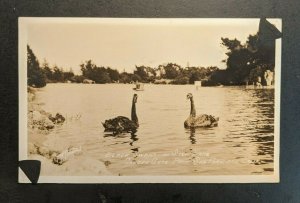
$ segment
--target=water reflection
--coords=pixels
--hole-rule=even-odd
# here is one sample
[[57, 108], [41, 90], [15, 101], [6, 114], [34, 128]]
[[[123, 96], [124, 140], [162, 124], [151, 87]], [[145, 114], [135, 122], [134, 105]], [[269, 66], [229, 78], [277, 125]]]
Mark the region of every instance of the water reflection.
[[131, 133], [131, 135], [130, 140], [131, 138], [130, 146], [134, 148], [131, 148], [131, 150], [134, 154], [135, 153], [139, 151], [139, 147], [135, 147], [134, 144], [138, 139], [136, 134], [135, 133]]
[[[139, 139], [136, 133], [130, 133], [130, 138], [129, 135], [129, 133], [123, 133], [117, 134], [113, 133], [109, 132], [111, 133], [106, 132], [103, 136], [105, 138], [110, 138], [117, 140], [111, 145], [120, 144], [129, 144], [131, 146], [130, 150], [134, 153], [138, 152], [139, 151], [139, 147], [134, 144], [135, 142], [139, 140]], [[131, 140], [122, 141], [122, 138], [128, 138], [128, 136], [130, 139]]]
[[[251, 143], [256, 143], [257, 148], [256, 154], [260, 157], [259, 161], [253, 162], [253, 164], [258, 165], [262, 165], [273, 164], [274, 160], [274, 123], [273, 125], [274, 119], [274, 103], [271, 101], [274, 101], [274, 91], [270, 90], [262, 90], [258, 91], [254, 91], [253, 96], [257, 98], [256, 107], [260, 110], [260, 115], [258, 121], [255, 126], [256, 126], [256, 134], [252, 136]], [[275, 169], [268, 167], [262, 169], [265, 171], [272, 171]]]
[[[64, 115], [71, 115], [79, 111], [83, 113], [79, 122], [70, 122], [66, 125], [62, 125], [60, 129], [53, 132], [49, 137], [62, 137], [72, 141], [73, 145], [81, 145], [91, 154], [96, 157], [111, 153], [129, 154], [133, 158], [138, 160], [137, 154], [150, 153], [165, 154], [173, 152], [179, 149], [184, 149], [189, 156], [179, 157], [184, 164], [156, 165], [131, 165], [123, 158], [115, 158], [111, 160], [110, 170], [116, 174], [120, 173], [124, 175], [199, 175], [250, 174], [254, 173], [267, 174], [272, 173], [274, 158], [274, 90], [250, 90], [237, 87], [211, 88], [202, 88], [195, 92], [194, 86], [152, 85], [147, 85], [146, 91], [139, 93], [138, 114], [141, 123], [137, 133], [125, 133], [118, 135], [106, 132], [99, 123], [111, 116], [130, 114], [128, 107], [131, 103], [132, 91], [132, 85], [80, 85], [72, 84], [68, 85], [50, 84], [45, 87], [44, 92], [38, 92], [37, 98], [45, 104], [45, 110], [54, 114], [58, 112]], [[198, 114], [204, 113], [220, 117], [219, 127], [200, 129], [184, 129], [182, 124], [188, 115], [190, 108], [186, 100], [186, 95], [189, 91], [193, 93]], [[188, 159], [200, 158], [198, 153], [208, 153], [210, 157], [200, 157], [204, 159], [221, 160], [239, 160], [233, 164], [220, 164], [216, 165], [208, 164], [194, 165], [184, 162]], [[163, 157], [171, 162], [175, 157]], [[177, 92], [171, 95], [170, 92]], [[61, 105], [66, 103], [70, 105]]]
[[190, 128], [189, 130], [190, 134], [189, 138], [191, 142], [191, 144], [196, 144], [195, 133], [195, 128]]
[[[206, 160], [219, 160], [224, 164], [218, 165], [219, 169], [212, 168], [208, 165], [203, 166], [211, 171], [216, 170], [222, 173], [220, 169], [230, 170], [235, 171], [234, 167], [241, 168], [236, 170], [246, 171], [250, 169], [251, 173], [256, 173], [260, 174], [273, 171], [274, 153], [274, 90], [254, 90], [234, 89], [228, 89], [223, 97], [216, 95], [214, 99], [215, 103], [198, 103], [199, 112], [208, 113], [213, 109], [221, 109], [213, 114], [220, 117], [219, 127], [211, 128], [190, 129], [186, 132], [189, 136], [191, 160], [194, 160], [197, 155], [195, 152], [203, 150], [207, 150], [210, 155]], [[228, 164], [232, 159], [234, 166]], [[252, 167], [244, 168], [248, 163]], [[202, 95], [203, 98], [208, 95]]]

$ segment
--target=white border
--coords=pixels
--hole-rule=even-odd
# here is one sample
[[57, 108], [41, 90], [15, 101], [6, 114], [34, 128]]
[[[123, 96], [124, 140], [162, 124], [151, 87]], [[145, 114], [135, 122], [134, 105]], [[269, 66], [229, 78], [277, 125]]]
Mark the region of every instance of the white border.
[[[230, 175], [198, 176], [40, 176], [38, 182], [41, 183], [278, 183], [279, 179], [280, 129], [280, 105], [281, 71], [281, 39], [276, 39], [275, 64], [275, 90], [274, 135], [274, 175]], [[29, 23], [45, 22], [76, 23], [94, 23], [98, 22], [105, 23], [117, 23], [132, 22], [152, 24], [154, 23], [167, 22], [174, 24], [190, 24], [202, 22], [210, 24], [225, 22], [228, 23], [228, 20], [232, 20], [233, 24], [239, 19], [216, 19], [218, 18], [210, 19], [201, 18], [203, 19], [178, 19], [174, 18], [170, 19], [160, 19], [150, 18], [146, 19], [136, 18], [50, 18], [20, 17], [19, 20], [19, 100], [19, 160], [27, 160], [27, 76], [27, 27]], [[19, 168], [19, 183], [30, 183], [28, 179], [23, 172]]]

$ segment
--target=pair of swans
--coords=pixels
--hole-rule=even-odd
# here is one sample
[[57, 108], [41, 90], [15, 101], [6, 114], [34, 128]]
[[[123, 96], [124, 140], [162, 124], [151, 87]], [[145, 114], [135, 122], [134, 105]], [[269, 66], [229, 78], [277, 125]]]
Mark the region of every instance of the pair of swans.
[[[137, 94], [134, 94], [133, 96], [131, 112], [131, 120], [128, 118], [123, 116], [119, 116], [115, 118], [107, 120], [103, 123], [102, 124], [106, 131], [112, 132], [116, 134], [124, 132], [128, 132], [135, 133], [137, 130], [139, 126], [138, 118], [136, 112]], [[203, 114], [196, 116], [195, 104], [194, 103], [193, 96], [190, 92], [188, 95], [187, 93], [187, 99], [189, 99], [191, 103], [191, 108], [189, 117], [188, 117], [184, 123], [184, 127], [186, 128], [207, 127], [214, 127], [218, 125], [218, 120], [220, 119], [213, 116], [205, 114]]]

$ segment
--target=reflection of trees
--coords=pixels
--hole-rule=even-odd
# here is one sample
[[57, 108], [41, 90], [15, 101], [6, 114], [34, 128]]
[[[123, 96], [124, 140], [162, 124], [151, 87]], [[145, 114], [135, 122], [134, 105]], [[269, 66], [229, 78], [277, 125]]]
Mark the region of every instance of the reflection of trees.
[[274, 101], [274, 89], [258, 89], [253, 91], [253, 96], [257, 97], [259, 100], [259, 102], [272, 101]]
[[[252, 96], [258, 100], [253, 104], [254, 108], [258, 109], [257, 113], [257, 117], [260, 120], [250, 122], [249, 124], [255, 126], [255, 135], [251, 137], [251, 143], [256, 144], [257, 148], [256, 153], [261, 160], [251, 163], [256, 165], [260, 165], [272, 163], [274, 162], [274, 89], [263, 89], [261, 90], [257, 90], [253, 91]], [[271, 170], [270, 168], [265, 170]]]
[[252, 161], [248, 164], [258, 165], [262, 165], [256, 168], [270, 171], [273, 170], [272, 165], [274, 162], [274, 89], [258, 89], [254, 90], [246, 89], [242, 92], [247, 94], [241, 95], [244, 99], [240, 102], [241, 107], [235, 112], [236, 108], [233, 108], [232, 117], [227, 121], [232, 123], [225, 129], [227, 134], [223, 139], [223, 143], [229, 148], [235, 148], [239, 152], [246, 152], [235, 156]]
[[272, 161], [274, 157], [274, 137], [272, 136], [267, 136], [265, 137], [257, 138], [256, 142], [260, 144], [257, 147], [258, 151], [257, 149], [257, 155], [263, 156], [268, 155], [272, 157]]

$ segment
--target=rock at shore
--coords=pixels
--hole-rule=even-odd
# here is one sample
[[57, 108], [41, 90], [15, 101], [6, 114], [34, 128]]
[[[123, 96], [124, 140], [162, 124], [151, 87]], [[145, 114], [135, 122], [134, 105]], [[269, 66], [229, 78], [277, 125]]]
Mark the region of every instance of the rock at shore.
[[38, 153], [38, 149], [36, 145], [32, 143], [28, 143], [28, 150], [29, 154], [37, 154]]
[[30, 113], [29, 118], [28, 124], [29, 124], [31, 128], [38, 128], [40, 130], [49, 130], [54, 128], [54, 124], [49, 118], [47, 115], [43, 114], [39, 111], [35, 110]]
[[65, 120], [65, 119], [61, 114], [57, 113], [54, 118], [51, 114], [49, 117], [50, 120], [55, 124], [59, 124], [64, 122]]
[[94, 175], [92, 176], [105, 175], [113, 175], [111, 172], [110, 173], [104, 163], [96, 159], [94, 159], [84, 155], [78, 156], [76, 156], [65, 163], [61, 165], [53, 164], [53, 162], [49, 159], [38, 154], [33, 154], [28, 157], [31, 159], [40, 160], [41, 162], [41, 170], [40, 175], [43, 176], [89, 176]]
[[69, 175], [112, 175], [107, 169], [105, 164], [101, 161], [91, 158], [86, 155], [82, 154], [81, 147], [70, 147], [69, 140], [56, 136], [49, 136], [50, 131], [57, 126], [62, 125], [66, 120], [64, 116], [58, 113], [56, 113], [53, 117], [51, 113], [47, 112], [41, 108], [40, 104], [35, 101], [35, 93], [37, 89], [28, 86], [28, 109], [27, 113], [28, 121], [28, 149], [27, 151], [29, 159], [40, 160], [42, 165], [41, 168], [41, 175], [45, 175], [49, 176], [53, 175], [58, 176]]
[[64, 123], [65, 119], [61, 114], [57, 113], [55, 117], [54, 118], [51, 114], [44, 111], [43, 111], [34, 110], [29, 113], [29, 119], [28, 123], [31, 128], [37, 128], [40, 130], [49, 130], [54, 128], [56, 126], [53, 124], [60, 124]]
[[78, 148], [74, 147], [70, 147], [66, 150], [65, 150], [53, 158], [53, 163], [60, 165], [61, 165], [65, 162], [68, 161], [68, 160], [76, 155], [78, 155], [82, 153], [81, 147]]

